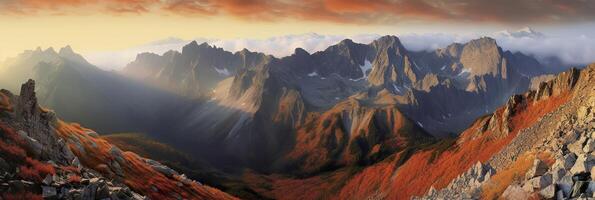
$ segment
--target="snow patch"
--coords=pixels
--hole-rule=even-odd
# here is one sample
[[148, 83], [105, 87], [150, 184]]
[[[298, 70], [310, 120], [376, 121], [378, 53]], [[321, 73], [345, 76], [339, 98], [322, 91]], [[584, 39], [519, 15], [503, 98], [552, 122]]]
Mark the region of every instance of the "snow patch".
[[417, 121], [415, 122], [419, 125], [419, 126], [423, 128], [422, 122], [421, 124], [419, 121]]
[[220, 69], [216, 67], [213, 69], [215, 69], [217, 73], [223, 76], [230, 76], [231, 74], [226, 68]]
[[393, 86], [396, 92], [401, 93], [401, 91], [396, 84], [393, 84]]
[[372, 69], [372, 64], [367, 58], [362, 66], [361, 64], [360, 67], [360, 68], [363, 74], [363, 77], [361, 78], [367, 78], [368, 76], [367, 71]]
[[461, 76], [471, 73], [471, 70], [467, 68], [465, 68], [456, 76]]
[[413, 64], [417, 70], [421, 71], [421, 68], [417, 65], [415, 61], [413, 61]]
[[318, 76], [318, 74], [315, 70], [314, 72], [312, 72], [308, 74], [306, 75], [310, 77]]

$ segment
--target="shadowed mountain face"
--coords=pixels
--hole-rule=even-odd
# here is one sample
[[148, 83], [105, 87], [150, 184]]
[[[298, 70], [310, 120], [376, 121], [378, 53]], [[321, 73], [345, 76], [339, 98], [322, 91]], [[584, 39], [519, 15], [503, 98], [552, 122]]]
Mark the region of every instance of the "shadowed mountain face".
[[81, 56], [73, 52], [70, 47], [63, 47], [59, 53], [50, 48], [44, 51], [40, 49], [25, 52], [6, 62], [0, 77], [7, 84], [2, 86], [12, 91], [18, 91], [18, 83], [23, 82], [30, 78], [37, 81], [37, 92], [40, 99], [40, 104], [51, 109], [56, 110], [62, 119], [79, 122], [99, 131], [111, 132], [132, 131], [156, 131], [166, 125], [173, 116], [169, 115], [188, 104], [182, 99], [171, 93], [151, 88], [122, 76], [114, 73], [101, 70], [85, 61]]

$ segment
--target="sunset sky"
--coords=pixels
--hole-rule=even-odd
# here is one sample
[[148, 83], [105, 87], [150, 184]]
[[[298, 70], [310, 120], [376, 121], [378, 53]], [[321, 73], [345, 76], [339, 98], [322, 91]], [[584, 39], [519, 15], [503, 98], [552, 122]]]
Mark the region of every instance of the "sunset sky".
[[595, 33], [593, 23], [595, 19], [595, 2], [587, 0], [506, 0], [502, 1], [480, 0], [394, 0], [367, 1], [363, 0], [303, 0], [299, 1], [281, 0], [262, 1], [258, 0], [81, 0], [0, 0], [0, 35], [2, 39], [0, 47], [0, 61], [9, 56], [13, 56], [26, 49], [33, 49], [39, 45], [43, 48], [70, 45], [79, 52], [88, 53], [124, 49], [168, 38], [178, 38], [186, 40], [197, 38], [210, 38], [225, 39], [240, 38], [261, 39], [284, 35], [310, 33], [351, 36], [361, 34], [451, 33], [462, 34], [468, 33], [485, 34], [507, 29], [512, 30], [526, 26], [530, 26], [541, 31], [564, 34], [572, 33], [589, 36]]

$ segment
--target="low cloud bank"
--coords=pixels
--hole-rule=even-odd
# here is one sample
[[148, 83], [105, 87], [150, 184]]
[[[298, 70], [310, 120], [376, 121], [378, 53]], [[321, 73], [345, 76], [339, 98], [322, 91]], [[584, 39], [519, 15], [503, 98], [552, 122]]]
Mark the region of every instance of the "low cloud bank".
[[[525, 28], [514, 32], [502, 31], [487, 35], [496, 39], [498, 43], [504, 50], [517, 51], [534, 56], [539, 60], [543, 61], [557, 59], [566, 65], [580, 65], [595, 62], [595, 37], [586, 35], [572, 36], [553, 36], [537, 32], [529, 28]], [[323, 50], [329, 46], [337, 43], [344, 39], [349, 38], [358, 43], [369, 43], [381, 36], [376, 34], [366, 34], [350, 36], [310, 34], [280, 36], [266, 39], [228, 39], [224, 40], [199, 38], [195, 39], [199, 43], [205, 42], [232, 52], [239, 51], [245, 48], [252, 51], [261, 52], [279, 57], [291, 55], [296, 48], [300, 47], [311, 53]], [[158, 54], [162, 54], [170, 50], [181, 51], [182, 47], [191, 41], [174, 38], [167, 39], [136, 47], [115, 51], [98, 52], [88, 53], [84, 55], [90, 62], [106, 70], [120, 70], [127, 64], [135, 59], [136, 55], [143, 52], [152, 52]], [[445, 47], [454, 42], [463, 43], [482, 36], [477, 34], [453, 34], [436, 33], [432, 34], [406, 34], [397, 35], [408, 50], [415, 51], [433, 50]]]

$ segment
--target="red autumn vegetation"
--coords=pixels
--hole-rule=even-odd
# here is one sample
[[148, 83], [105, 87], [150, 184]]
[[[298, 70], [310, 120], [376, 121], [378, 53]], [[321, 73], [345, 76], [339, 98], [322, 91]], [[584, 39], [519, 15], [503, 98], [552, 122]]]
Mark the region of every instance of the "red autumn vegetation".
[[84, 128], [77, 124], [70, 124], [59, 120], [57, 128], [58, 134], [68, 143], [69, 147], [76, 156], [80, 158], [83, 165], [92, 168], [108, 177], [117, 176], [107, 164], [114, 162], [120, 159], [124, 160], [124, 164], [119, 162], [125, 184], [135, 191], [147, 196], [152, 199], [171, 199], [175, 198], [170, 194], [179, 194], [181, 198], [186, 199], [236, 199], [216, 189], [194, 183], [186, 184], [182, 187], [178, 186], [179, 181], [174, 178], [167, 177], [161, 173], [156, 171], [150, 166], [140, 157], [134, 153], [130, 152], [121, 152], [121, 158], [114, 157], [112, 151], [115, 147], [104, 139], [93, 137], [85, 133], [91, 130]]
[[[449, 182], [457, 176], [465, 171], [478, 161], [485, 162], [492, 156], [508, 144], [515, 138], [519, 131], [535, 123], [539, 118], [555, 109], [567, 101], [569, 97], [568, 92], [539, 102], [532, 102], [528, 100], [523, 106], [517, 108], [510, 121], [512, 124], [512, 131], [504, 137], [494, 137], [492, 132], [488, 130], [483, 133], [478, 137], [460, 144], [456, 148], [443, 153], [431, 163], [427, 162], [428, 157], [430, 152], [421, 152], [414, 155], [398, 171], [391, 187], [390, 198], [404, 199], [416, 195], [422, 195], [433, 185], [437, 190], [446, 187]], [[462, 138], [474, 133], [479, 127], [481, 119], [473, 125], [466, 131], [462, 133]], [[502, 107], [495, 114], [501, 113]]]
[[22, 192], [18, 193], [9, 193], [1, 194], [0, 197], [1, 197], [0, 199], [7, 200], [43, 200], [42, 196], [37, 194], [35, 194], [28, 192]]
[[542, 153], [538, 153], [537, 156], [533, 152], [529, 152], [522, 155], [518, 158], [508, 167], [500, 171], [490, 178], [488, 182], [482, 186], [482, 199], [497, 199], [505, 190], [509, 185], [515, 181], [519, 181], [525, 178], [525, 174], [533, 164], [533, 162], [536, 157], [540, 159], [550, 166], [552, 165], [554, 161], [551, 155], [546, 154]]
[[80, 176], [75, 174], [72, 174], [68, 176], [68, 182], [71, 183], [79, 183], [81, 182], [81, 178]]
[[245, 172], [242, 178], [250, 188], [258, 193], [270, 198], [288, 200], [313, 199], [332, 199], [334, 195], [331, 191], [335, 191], [340, 189], [342, 183], [349, 179], [353, 172], [353, 169], [348, 169], [344, 168], [333, 172], [302, 179], [297, 179], [289, 177], [285, 177], [280, 175], [261, 175], [250, 172]]
[[13, 160], [18, 160], [26, 157], [26, 153], [24, 149], [23, 149], [19, 146], [12, 144], [8, 144], [3, 141], [0, 140], [0, 152], [7, 156]]

